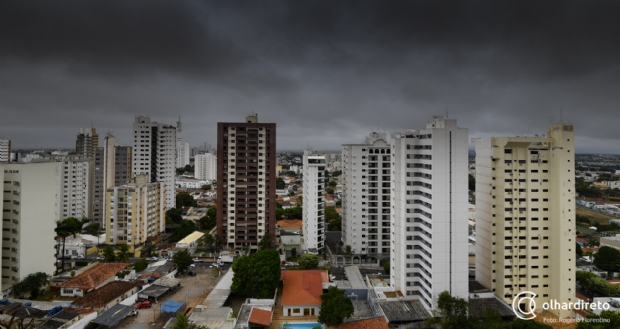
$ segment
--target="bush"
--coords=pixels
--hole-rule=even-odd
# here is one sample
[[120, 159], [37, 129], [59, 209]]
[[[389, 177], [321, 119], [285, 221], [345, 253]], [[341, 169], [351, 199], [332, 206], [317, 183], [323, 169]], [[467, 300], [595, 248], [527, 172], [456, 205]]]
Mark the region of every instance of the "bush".
[[86, 261], [76, 261], [75, 263], [76, 267], [80, 266], [79, 267], [87, 266], [89, 263]]

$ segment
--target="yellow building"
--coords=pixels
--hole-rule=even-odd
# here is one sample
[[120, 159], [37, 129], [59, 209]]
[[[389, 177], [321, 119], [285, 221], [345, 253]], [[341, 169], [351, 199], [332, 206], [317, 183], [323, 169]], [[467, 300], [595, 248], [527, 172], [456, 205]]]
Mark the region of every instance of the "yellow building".
[[105, 218], [106, 244], [127, 244], [131, 252], [145, 243], [148, 237], [156, 236], [165, 233], [165, 183], [148, 183], [148, 175], [138, 175], [131, 184], [112, 187], [107, 190]]
[[[535, 300], [539, 312], [542, 304], [551, 300], [561, 302], [575, 302], [575, 234], [574, 141], [573, 124], [550, 124], [548, 135], [541, 137], [508, 137], [476, 138], [476, 280], [493, 290], [496, 295], [511, 305], [517, 293], [528, 291], [538, 294]], [[572, 317], [572, 310], [555, 310], [551, 312], [561, 317]]]

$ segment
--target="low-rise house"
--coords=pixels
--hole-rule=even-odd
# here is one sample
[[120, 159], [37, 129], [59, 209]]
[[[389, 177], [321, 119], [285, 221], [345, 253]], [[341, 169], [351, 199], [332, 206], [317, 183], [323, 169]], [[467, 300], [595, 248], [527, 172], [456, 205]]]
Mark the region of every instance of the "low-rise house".
[[71, 305], [72, 307], [77, 308], [89, 309], [96, 310], [100, 314], [119, 303], [125, 299], [137, 293], [141, 288], [144, 282], [132, 282], [114, 281], [108, 283], [102, 287], [74, 301]]
[[328, 272], [323, 270], [283, 270], [281, 276], [283, 282], [283, 286], [281, 302], [284, 316], [318, 316], [321, 305], [321, 296], [323, 292], [323, 282], [329, 282]]
[[83, 272], [68, 280], [60, 285], [61, 296], [66, 297], [79, 297], [83, 296], [88, 292], [99, 288], [103, 286], [107, 283], [114, 280], [117, 273], [130, 265], [129, 263], [101, 263]]
[[191, 253], [193, 253], [196, 249], [198, 245], [198, 241], [204, 234], [203, 232], [195, 231], [181, 240], [176, 243], [175, 249], [186, 249]]

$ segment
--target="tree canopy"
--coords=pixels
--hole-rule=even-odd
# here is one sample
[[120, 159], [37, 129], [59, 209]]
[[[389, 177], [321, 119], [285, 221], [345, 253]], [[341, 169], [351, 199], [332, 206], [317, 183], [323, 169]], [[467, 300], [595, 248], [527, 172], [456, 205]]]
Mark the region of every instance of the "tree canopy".
[[110, 245], [106, 245], [106, 247], [104, 247], [102, 253], [105, 261], [112, 262], [116, 260], [116, 254], [114, 248]]
[[207, 211], [206, 215], [199, 219], [198, 222], [201, 230], [205, 231], [209, 231], [213, 229], [216, 225], [216, 207], [212, 205]]
[[181, 240], [198, 229], [196, 225], [193, 221], [189, 220], [183, 220], [180, 224], [178, 228], [172, 233], [170, 240], [174, 242], [180, 241]]
[[264, 250], [272, 248], [271, 239], [268, 233], [266, 233], [261, 239], [258, 244], [260, 250]]
[[278, 177], [276, 180], [276, 189], [280, 189], [280, 190], [285, 188], [286, 185], [284, 180], [283, 179]]
[[173, 208], [172, 208], [166, 211], [166, 219], [167, 221], [171, 221], [177, 224], [181, 223], [183, 221], [181, 209]]
[[590, 319], [609, 319], [610, 322], [599, 322], [581, 321], [577, 322], [576, 329], [597, 329], [616, 328], [620, 328], [620, 315], [618, 312], [610, 310], [602, 311], [600, 315], [589, 315], [585, 318]]
[[275, 250], [269, 249], [258, 251], [258, 252], [249, 256], [241, 256], [236, 259], [232, 266], [234, 273], [233, 282], [231, 288], [231, 292], [247, 295], [251, 295], [257, 298], [265, 298], [272, 297], [280, 281], [280, 260], [279, 253]]
[[327, 292], [321, 295], [321, 308], [317, 321], [329, 327], [336, 326], [342, 324], [344, 319], [350, 317], [354, 312], [354, 308], [350, 299], [345, 296], [344, 291], [334, 286], [330, 286]]
[[594, 256], [594, 265], [601, 269], [606, 271], [619, 272], [620, 270], [620, 252], [616, 249], [611, 247], [603, 246], [599, 250]]
[[34, 299], [38, 298], [41, 292], [41, 289], [45, 287], [49, 282], [47, 273], [42, 272], [38, 272], [36, 273], [30, 274], [17, 284], [13, 285], [12, 292], [15, 297], [20, 298], [27, 298]]
[[304, 270], [316, 269], [318, 267], [319, 263], [319, 258], [317, 255], [311, 254], [304, 254], [299, 257], [298, 261], [299, 265], [299, 269]]
[[217, 235], [213, 235], [209, 233], [205, 233], [198, 241], [198, 245], [205, 248], [211, 252], [218, 252], [220, 246], [222, 242], [220, 237]]
[[180, 209], [187, 206], [191, 207], [195, 207], [197, 206], [197, 202], [189, 193], [185, 192], [179, 192], [176, 196], [176, 208]]
[[172, 258], [173, 262], [177, 265], [178, 270], [180, 273], [184, 273], [189, 267], [193, 262], [192, 258], [188, 250], [183, 250], [174, 254]]

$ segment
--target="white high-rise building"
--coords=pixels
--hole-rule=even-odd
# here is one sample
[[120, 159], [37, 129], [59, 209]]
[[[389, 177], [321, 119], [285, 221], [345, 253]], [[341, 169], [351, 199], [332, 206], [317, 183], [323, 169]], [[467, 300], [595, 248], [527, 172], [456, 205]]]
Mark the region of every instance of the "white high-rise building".
[[0, 138], [0, 163], [6, 163], [11, 161], [11, 141], [8, 139]]
[[[535, 293], [536, 306], [552, 300], [571, 303], [575, 301], [575, 208], [574, 139], [573, 124], [550, 124], [547, 137], [493, 137], [476, 139], [476, 280], [494, 291], [496, 296], [510, 304], [518, 293], [528, 291]], [[559, 317], [572, 317], [572, 310], [550, 310]], [[529, 305], [522, 305], [521, 309], [526, 310]]]
[[217, 180], [217, 158], [216, 154], [210, 153], [206, 153], [204, 154], [199, 154], [195, 156], [195, 178], [203, 180]]
[[304, 244], [310, 253], [317, 253], [324, 247], [325, 239], [324, 207], [325, 191], [324, 187], [325, 181], [324, 173], [325, 169], [325, 157], [317, 155], [311, 151], [305, 150], [303, 158], [303, 228], [302, 226]]
[[[122, 186], [114, 186], [107, 189], [106, 194], [106, 221], [105, 228], [107, 244], [128, 244], [130, 252], [134, 252], [136, 247], [144, 245], [148, 238], [165, 233], [165, 216], [164, 197], [165, 183], [148, 183], [148, 175], [137, 175], [133, 182]], [[118, 211], [123, 209], [127, 211]]]
[[176, 155], [176, 168], [182, 168], [190, 164], [190, 156], [191, 150], [188, 142], [182, 143], [182, 126], [181, 119], [179, 116], [179, 121], [177, 122], [176, 141], [177, 154]]
[[81, 155], [70, 155], [62, 158], [60, 170], [60, 180], [62, 184], [58, 186], [58, 190], [57, 194], [59, 198], [57, 209], [57, 220], [61, 220], [70, 217], [74, 217], [78, 219], [92, 219], [93, 213], [93, 167], [94, 162], [93, 158], [86, 158]]
[[468, 129], [458, 128], [456, 119], [446, 119], [437, 116], [428, 122], [425, 129], [391, 133], [392, 161], [392, 237], [390, 272], [392, 286], [404, 294], [406, 299], [418, 299], [429, 310], [434, 308], [439, 294], [446, 290], [453, 296], [468, 300]]
[[176, 133], [177, 129], [174, 125], [161, 124], [151, 121], [150, 117], [146, 116], [140, 116], [135, 118], [133, 126], [134, 133], [132, 161], [132, 177], [141, 174], [148, 174], [151, 182], [164, 182], [166, 185], [166, 210], [175, 206], [175, 191], [174, 186], [176, 158]]
[[343, 245], [350, 245], [353, 253], [371, 255], [380, 259], [390, 257], [390, 251], [391, 230], [390, 217], [391, 204], [390, 199], [390, 183], [391, 152], [385, 133], [372, 132], [362, 144], [348, 144], [342, 145], [342, 221]]
[[4, 187], [0, 196], [2, 209], [0, 225], [2, 230], [2, 257], [0, 261], [2, 276], [2, 292], [22, 280], [28, 275], [37, 272], [43, 272], [51, 275], [55, 268], [55, 235], [54, 231], [58, 217], [58, 190], [60, 183], [61, 162], [43, 162], [41, 163], [22, 163], [0, 164], [0, 177]]

